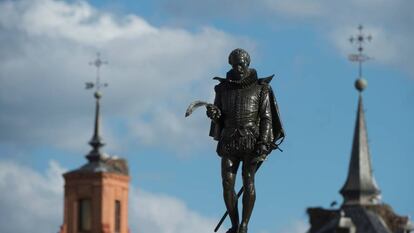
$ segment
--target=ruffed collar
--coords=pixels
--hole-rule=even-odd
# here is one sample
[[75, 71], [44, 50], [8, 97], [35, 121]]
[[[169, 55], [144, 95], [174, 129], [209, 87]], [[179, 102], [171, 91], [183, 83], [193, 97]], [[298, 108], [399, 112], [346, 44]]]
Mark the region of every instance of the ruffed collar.
[[235, 80], [231, 79], [232, 75], [232, 70], [228, 71], [226, 77], [225, 82], [228, 87], [237, 89], [249, 87], [250, 86], [258, 81], [256, 69], [250, 69], [250, 75], [247, 77], [241, 80]]

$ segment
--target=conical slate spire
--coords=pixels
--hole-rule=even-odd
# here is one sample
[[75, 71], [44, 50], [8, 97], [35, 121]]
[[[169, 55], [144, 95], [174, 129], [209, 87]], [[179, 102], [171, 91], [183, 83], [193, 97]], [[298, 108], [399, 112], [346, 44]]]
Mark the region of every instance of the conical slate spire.
[[380, 191], [377, 186], [372, 173], [371, 161], [367, 137], [367, 132], [361, 92], [363, 91], [366, 86], [366, 81], [362, 79], [358, 79], [355, 84], [356, 87], [359, 91], [359, 98], [356, 122], [355, 127], [352, 150], [347, 179], [344, 185], [340, 191], [344, 199], [343, 205], [369, 205], [378, 203]]
[[100, 121], [100, 105], [99, 101], [101, 97], [101, 96], [100, 92], [96, 91], [94, 94], [95, 100], [96, 98], [95, 120], [94, 129], [94, 133], [91, 140], [90, 139], [89, 145], [91, 145], [92, 149], [87, 156], [86, 156], [90, 163], [91, 162], [97, 162], [102, 161], [103, 157], [103, 153], [101, 152], [100, 148], [104, 146], [105, 144], [102, 140], [102, 139], [99, 133]]

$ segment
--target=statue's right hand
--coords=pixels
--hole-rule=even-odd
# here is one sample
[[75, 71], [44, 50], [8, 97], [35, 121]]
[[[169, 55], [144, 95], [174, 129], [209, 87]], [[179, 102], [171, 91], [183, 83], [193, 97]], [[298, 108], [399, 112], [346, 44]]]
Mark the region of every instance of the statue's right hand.
[[219, 119], [221, 115], [221, 111], [216, 106], [212, 105], [207, 105], [206, 108], [206, 113], [209, 118], [213, 120], [217, 120]]

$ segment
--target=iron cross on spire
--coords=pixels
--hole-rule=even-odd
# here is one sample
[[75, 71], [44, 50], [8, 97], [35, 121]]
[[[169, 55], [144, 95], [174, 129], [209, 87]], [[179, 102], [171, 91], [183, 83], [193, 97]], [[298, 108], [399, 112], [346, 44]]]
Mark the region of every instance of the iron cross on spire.
[[100, 80], [100, 67], [103, 65], [105, 65], [109, 63], [106, 61], [101, 60], [100, 54], [99, 51], [96, 55], [96, 59], [93, 61], [89, 62], [89, 65], [92, 65], [96, 67], [96, 79], [95, 83], [91, 82], [86, 82], [86, 89], [91, 89], [95, 87], [96, 94], [100, 89], [102, 87], [106, 87], [109, 85], [106, 83], [101, 83]]
[[358, 27], [359, 33], [350, 37], [349, 40], [351, 44], [356, 44], [357, 46], [358, 53], [356, 54], [350, 54], [348, 58], [349, 58], [350, 61], [354, 62], [358, 62], [359, 67], [358, 72], [359, 78], [363, 77], [362, 76], [362, 63], [372, 58], [368, 56], [363, 53], [364, 49], [363, 45], [368, 41], [369, 43], [372, 39], [372, 35], [365, 35], [363, 32], [363, 27], [364, 26], [360, 25]]

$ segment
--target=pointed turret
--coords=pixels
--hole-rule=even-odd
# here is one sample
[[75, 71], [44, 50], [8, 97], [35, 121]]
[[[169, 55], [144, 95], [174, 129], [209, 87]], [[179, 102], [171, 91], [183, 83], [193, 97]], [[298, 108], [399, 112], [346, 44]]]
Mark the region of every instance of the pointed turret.
[[90, 152], [86, 156], [89, 162], [79, 169], [86, 171], [101, 172], [108, 172], [113, 170], [107, 163], [107, 156], [100, 150], [105, 144], [102, 139], [100, 135], [100, 100], [102, 97], [100, 90], [103, 87], [105, 87], [109, 84], [105, 83], [101, 83], [100, 78], [100, 67], [108, 62], [102, 61], [98, 52], [97, 54], [97, 58], [89, 64], [96, 67], [96, 79], [95, 83], [91, 82], [86, 82], [86, 89], [91, 89], [95, 88], [94, 96], [95, 100], [95, 107], [94, 128], [93, 135], [89, 143], [92, 148]]
[[345, 200], [339, 209], [325, 209], [321, 207], [314, 207], [306, 209], [309, 216], [310, 228], [308, 233], [336, 233], [340, 232], [357, 233], [410, 233], [413, 229], [413, 225], [407, 216], [400, 216], [395, 213], [390, 205], [380, 202], [380, 191], [376, 183], [372, 173], [372, 169], [363, 104], [362, 91], [367, 87], [367, 82], [361, 78], [362, 74], [362, 63], [370, 58], [361, 52], [364, 50], [362, 46], [365, 40], [371, 41], [371, 36], [366, 37], [362, 32], [362, 26], [358, 26], [359, 34], [355, 37], [351, 37], [350, 42], [356, 41], [358, 45], [358, 54], [350, 54], [350, 60], [359, 63], [359, 79], [356, 80], [355, 86], [359, 93], [358, 105], [351, 156], [347, 178], [340, 192]]
[[89, 145], [91, 145], [92, 149], [86, 156], [90, 163], [95, 162], [101, 162], [103, 159], [103, 154], [100, 149], [100, 148], [104, 146], [105, 144], [102, 140], [102, 139], [99, 133], [100, 131], [99, 129], [100, 125], [100, 103], [101, 93], [97, 90], [94, 94], [94, 96], [96, 100], [95, 114], [94, 133], [91, 140], [89, 141]]
[[107, 62], [101, 60], [98, 52], [96, 61], [89, 63], [97, 68], [96, 82], [86, 82], [86, 89], [90, 89], [95, 88], [94, 96], [95, 100], [95, 110], [93, 135], [89, 143], [92, 148], [90, 152], [86, 155], [88, 162], [79, 168], [65, 173], [63, 175], [65, 182], [63, 223], [59, 233], [77, 233], [81, 232], [96, 233], [126, 233], [130, 232], [128, 225], [128, 207], [129, 173], [127, 161], [116, 156], [110, 156], [103, 153], [100, 149], [105, 145], [100, 135], [100, 100], [102, 97], [100, 90], [101, 87], [106, 87], [107, 83], [100, 83], [99, 67]]
[[364, 205], [377, 204], [380, 198], [380, 191], [376, 183], [372, 173], [371, 159], [369, 150], [365, 117], [363, 106], [363, 102], [361, 93], [365, 88], [367, 84], [364, 79], [358, 79], [355, 84], [356, 87], [359, 92], [359, 99], [353, 142], [348, 174], [346, 181], [340, 192], [344, 199], [343, 205]]
[[96, 83], [90, 82], [86, 82], [86, 89], [90, 89], [95, 88], [94, 96], [96, 101], [95, 109], [95, 113], [94, 132], [92, 137], [90, 141], [89, 140], [89, 145], [91, 145], [92, 149], [86, 157], [90, 163], [98, 163], [103, 162], [103, 154], [100, 149], [105, 145], [100, 135], [100, 100], [102, 96], [100, 89], [101, 87], [105, 87], [108, 85], [105, 83], [101, 84], [100, 79], [100, 67], [108, 63], [100, 59], [100, 53], [97, 53], [97, 58], [93, 62], [88, 63], [96, 67]]

